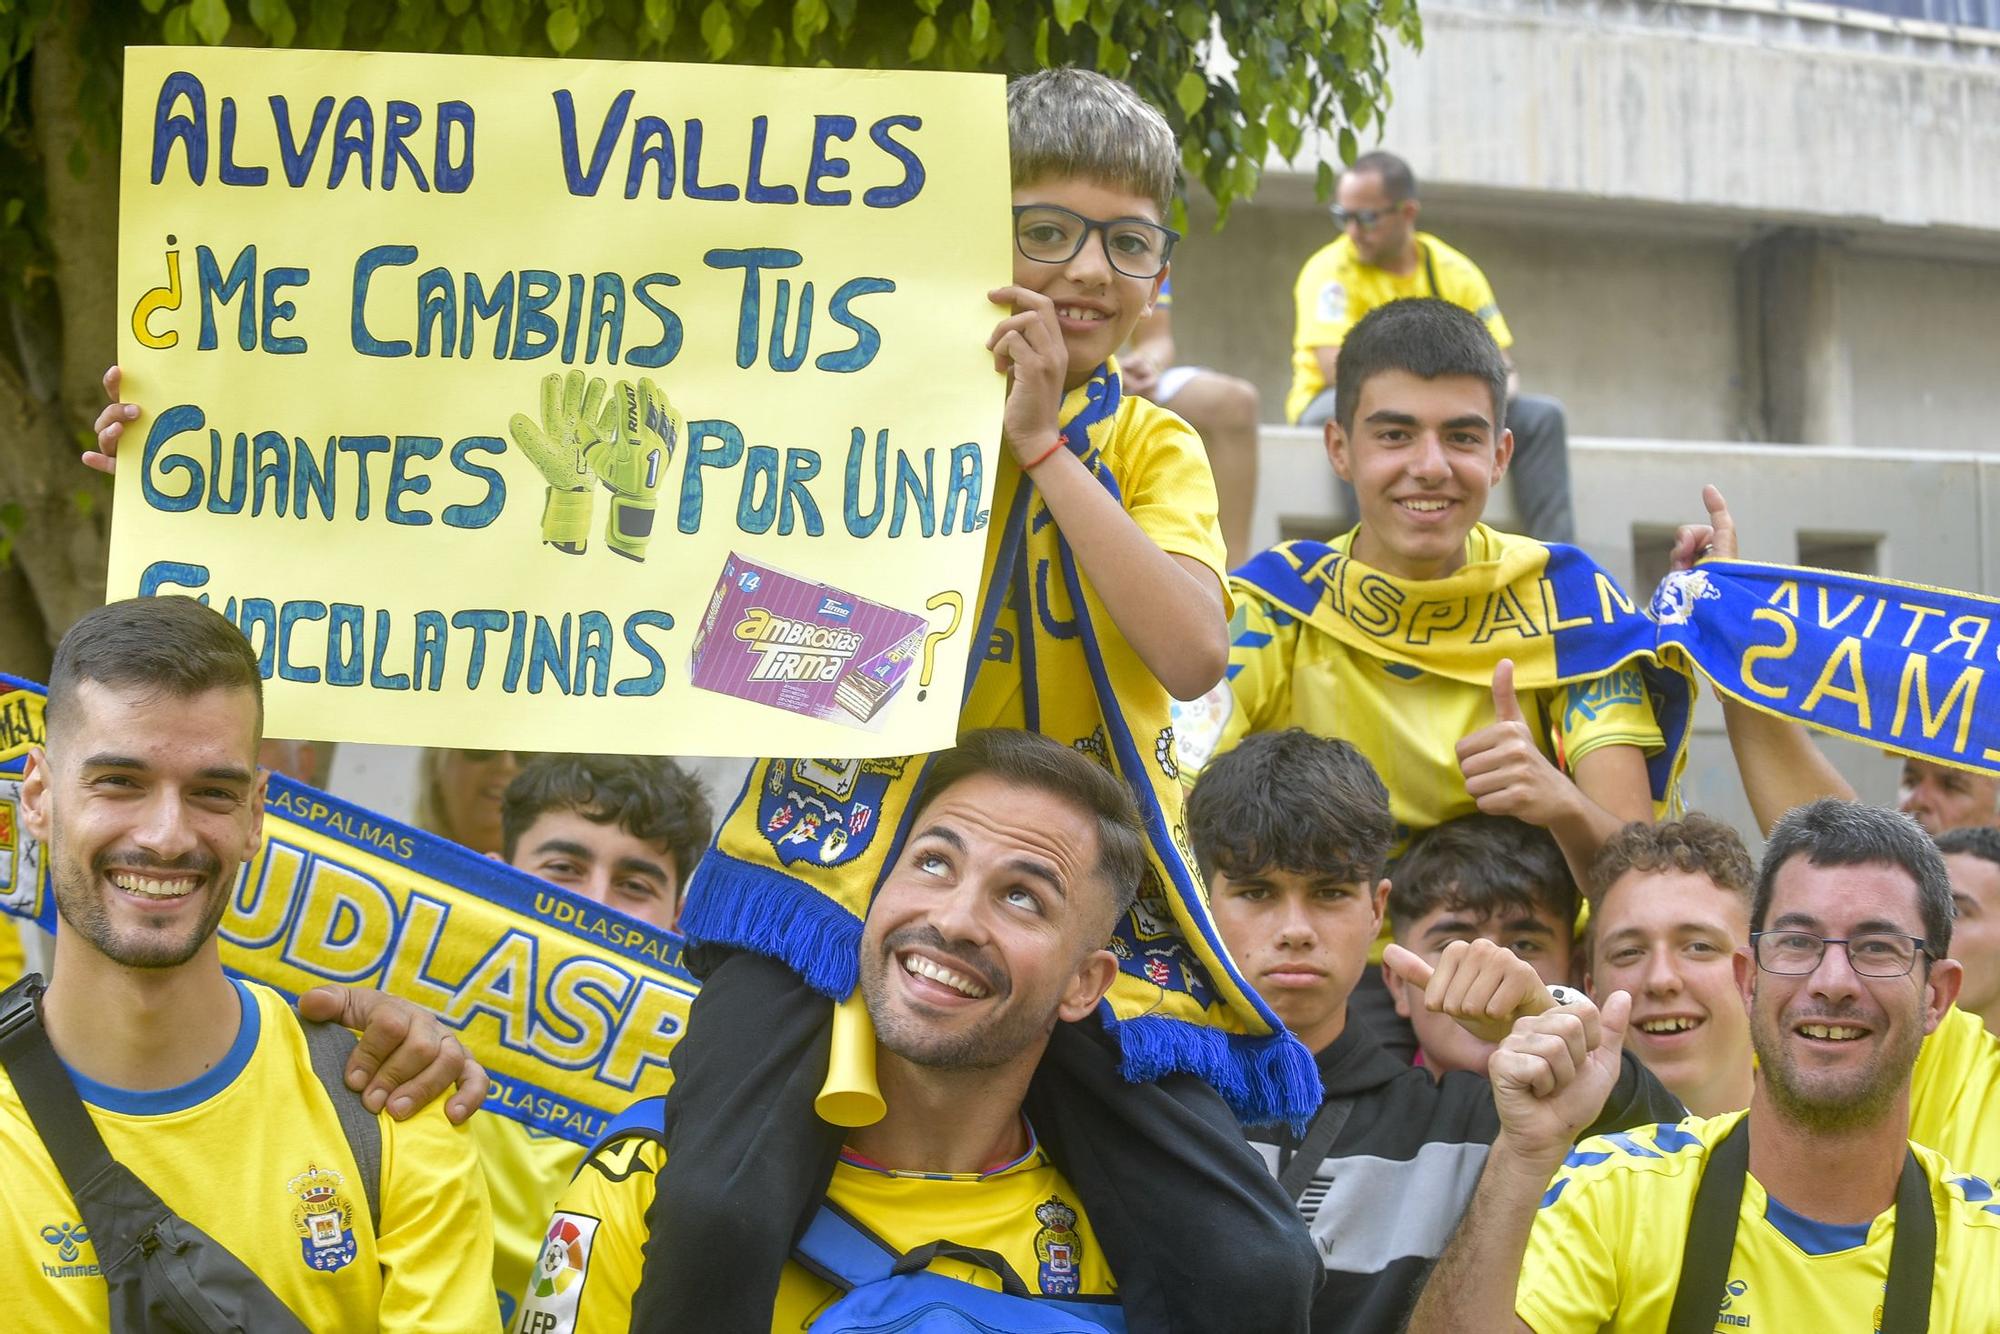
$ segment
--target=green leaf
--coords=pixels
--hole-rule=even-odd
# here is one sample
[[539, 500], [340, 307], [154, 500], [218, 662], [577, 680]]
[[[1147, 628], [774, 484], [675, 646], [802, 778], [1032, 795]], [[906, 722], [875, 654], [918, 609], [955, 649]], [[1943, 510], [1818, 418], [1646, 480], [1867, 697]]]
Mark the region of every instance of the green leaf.
[[459, 31], [459, 45], [466, 54], [478, 55], [487, 53], [486, 36], [484, 26], [479, 17], [475, 15], [465, 20]]
[[203, 42], [211, 46], [220, 45], [227, 38], [231, 23], [231, 18], [226, 0], [193, 0], [191, 18], [195, 31]]
[[247, 7], [250, 20], [277, 46], [290, 46], [296, 36], [297, 23], [286, 0], [250, 0]]
[[734, 45], [735, 37], [731, 15], [721, 0], [711, 0], [703, 12], [700, 24], [701, 33], [710, 60], [721, 60]]
[[801, 51], [806, 50], [816, 36], [828, 26], [831, 17], [824, 0], [795, 0], [792, 17], [792, 30], [795, 43]]
[[1208, 100], [1208, 84], [1202, 74], [1194, 70], [1188, 70], [1177, 82], [1174, 89], [1175, 99], [1185, 117], [1191, 120]]
[[973, 0], [970, 11], [969, 19], [971, 36], [976, 43], [984, 43], [991, 28], [991, 9], [990, 0]]
[[1088, 0], [1053, 0], [1054, 23], [1066, 34], [1079, 21], [1084, 18], [1088, 8]]
[[927, 16], [935, 16], [940, 6], [940, 0], [915, 0], [915, 4], [918, 11]]
[[646, 22], [656, 29], [665, 25], [672, 12], [671, 0], [644, 0], [643, 11]]
[[472, 0], [442, 0], [443, 7], [446, 13], [455, 18], [463, 17], [471, 10]]
[[1191, 4], [1175, 4], [1173, 12], [1173, 22], [1182, 37], [1189, 43], [1200, 42], [1209, 35], [1210, 28], [1209, 13], [1203, 5]]
[[1047, 68], [1050, 63], [1049, 49], [1050, 29], [1050, 20], [1045, 16], [1038, 20], [1034, 40], [1034, 51], [1036, 63], [1039, 67]]
[[162, 22], [162, 36], [169, 45], [192, 45], [198, 41], [192, 21], [190, 3], [183, 3], [166, 12]]
[[141, 0], [142, 7], [146, 12], [155, 14], [159, 13], [164, 6], [166, 0]]
[[1337, 179], [1336, 171], [1329, 162], [1322, 158], [1317, 164], [1315, 186], [1316, 199], [1322, 204], [1332, 198]]
[[545, 32], [551, 47], [557, 55], [566, 54], [579, 40], [581, 33], [579, 20], [574, 8], [568, 5], [562, 5], [551, 11], [545, 24]]
[[913, 61], [920, 61], [926, 58], [936, 45], [938, 34], [936, 22], [932, 17], [924, 16], [914, 27], [908, 48], [908, 58]]
[[1351, 127], [1343, 126], [1339, 134], [1339, 145], [1342, 164], [1352, 164], [1360, 154], [1356, 138]]

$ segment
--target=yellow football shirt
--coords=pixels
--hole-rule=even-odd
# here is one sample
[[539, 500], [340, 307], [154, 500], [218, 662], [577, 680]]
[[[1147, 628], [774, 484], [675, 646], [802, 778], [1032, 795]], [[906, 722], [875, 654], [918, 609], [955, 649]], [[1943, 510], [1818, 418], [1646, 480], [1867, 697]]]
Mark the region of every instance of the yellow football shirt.
[[2000, 1180], [2000, 1038], [1987, 1031], [1978, 1015], [1953, 1005], [1936, 1030], [1923, 1040], [1912, 1076], [1910, 1139], [1935, 1150], [1954, 1166], [1988, 1180]]
[[[1555, 1176], [1534, 1222], [1516, 1300], [1517, 1315], [1539, 1334], [1650, 1334], [1664, 1327], [1673, 1303], [1694, 1195], [1708, 1154], [1745, 1112], [1585, 1139]], [[1895, 1224], [1893, 1208], [1863, 1227], [1843, 1228], [1804, 1220], [1773, 1201], [1753, 1176], [1746, 1176], [1734, 1250], [1716, 1331], [1809, 1331], [1815, 1334], [1873, 1334], [1878, 1325]], [[1937, 1331], [2000, 1330], [2000, 1210], [1986, 1181], [1959, 1173], [1934, 1152], [1918, 1145], [1915, 1152], [1929, 1180], [1938, 1229], [1930, 1326]]]
[[[1039, 1147], [1033, 1142], [1021, 1159], [979, 1175], [932, 1175], [890, 1172], [844, 1155], [836, 1167], [826, 1198], [900, 1253], [939, 1239], [1000, 1253], [1032, 1291], [1088, 1297], [1116, 1294], [1116, 1285], [1076, 1194]], [[589, 1155], [546, 1229], [545, 1249], [522, 1301], [516, 1334], [622, 1334], [630, 1327], [632, 1304], [642, 1275], [646, 1220], [666, 1151], [652, 1135], [631, 1135], [612, 1140]], [[782, 1273], [771, 1325], [774, 1334], [808, 1329], [838, 1295], [837, 1288], [791, 1262]], [[940, 1258], [930, 1271], [998, 1290], [999, 1279], [986, 1268]]]
[[[1101, 434], [1100, 455], [1125, 510], [1151, 542], [1169, 554], [1189, 557], [1213, 571], [1228, 610], [1227, 556], [1220, 532], [1214, 480], [1199, 436], [1176, 414], [1136, 395], [1123, 395], [1108, 431]], [[961, 717], [961, 730], [992, 726], [1026, 727], [1026, 717], [1020, 670], [1020, 628], [1014, 607], [1002, 607], [985, 654], [990, 665], [981, 673]], [[1025, 592], [1037, 614], [1058, 621], [1074, 617], [1058, 571], [1049, 573], [1048, 584]], [[1082, 405], [1082, 388], [1066, 397], [1061, 414], [1066, 419]], [[1038, 499], [1032, 503], [1030, 523], [1039, 523], [1047, 514]], [[1088, 693], [1095, 688], [1087, 678], [1066, 687]], [[1043, 694], [1063, 686], [1043, 680]]]
[[531, 1269], [540, 1254], [550, 1215], [583, 1158], [585, 1146], [533, 1129], [509, 1117], [494, 1112], [475, 1116], [470, 1124], [491, 1203], [494, 1225], [494, 1263], [492, 1279], [502, 1325], [511, 1325], [519, 1295], [525, 1290]]
[[25, 951], [20, 932], [21, 924], [13, 918], [0, 912], [0, 989], [10, 986], [24, 974], [26, 967]]
[[1512, 336], [1485, 275], [1470, 259], [1428, 233], [1418, 232], [1419, 260], [1412, 273], [1398, 275], [1361, 261], [1350, 238], [1344, 235], [1315, 253], [1304, 265], [1295, 284], [1295, 328], [1292, 384], [1286, 400], [1286, 420], [1295, 421], [1326, 384], [1314, 348], [1343, 344], [1349, 330], [1367, 313], [1396, 299], [1436, 296], [1473, 312], [1483, 321], [1502, 350], [1512, 346]]
[[[242, 1010], [236, 1039], [219, 1065], [187, 1085], [140, 1093], [111, 1089], [77, 1075], [75, 1082], [111, 1154], [150, 1186], [166, 1204], [234, 1254], [313, 1330], [375, 1329], [453, 1334], [498, 1328], [491, 1290], [491, 1220], [469, 1133], [448, 1123], [440, 1102], [401, 1124], [381, 1114], [380, 1233], [371, 1224], [365, 1191], [335, 1111], [313, 1069], [303, 1033], [278, 992], [237, 981]], [[6, 1155], [5, 1190], [0, 1192], [0, 1261], [12, 1277], [8, 1326], [39, 1331], [107, 1328], [108, 1294], [77, 1208], [5, 1074], [0, 1072], [0, 1151]]]
[[[1183, 730], [1183, 771], [1198, 767], [1188, 756], [1208, 757], [1193, 729], [1201, 725], [1219, 738], [1211, 753], [1227, 749], [1247, 734], [1298, 726], [1316, 735], [1347, 740], [1368, 758], [1389, 791], [1399, 854], [1411, 837], [1446, 821], [1477, 812], [1459, 768], [1455, 746], [1467, 735], [1496, 721], [1490, 688], [1426, 673], [1349, 647], [1269, 603], [1247, 582], [1233, 580], [1236, 608], [1232, 622], [1226, 698], [1216, 691], [1204, 722], [1185, 721], [1190, 711], [1177, 710], [1177, 726]], [[1665, 744], [1638, 670], [1621, 669], [1586, 682], [1518, 694], [1524, 717], [1545, 754], [1566, 773], [1592, 751], [1607, 745], [1631, 745], [1655, 755]], [[1498, 559], [1500, 538], [1484, 525], [1476, 525], [1467, 539], [1468, 563]], [[1351, 531], [1331, 544], [1345, 552], [1354, 536]]]

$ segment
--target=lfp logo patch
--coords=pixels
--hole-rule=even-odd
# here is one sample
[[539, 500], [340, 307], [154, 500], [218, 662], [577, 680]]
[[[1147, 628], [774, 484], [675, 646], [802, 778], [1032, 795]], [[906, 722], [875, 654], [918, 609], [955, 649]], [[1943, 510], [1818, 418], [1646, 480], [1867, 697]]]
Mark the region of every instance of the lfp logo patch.
[[559, 1334], [573, 1330], [599, 1219], [584, 1215], [557, 1211], [547, 1232], [541, 1252], [532, 1273], [517, 1329], [532, 1334]]

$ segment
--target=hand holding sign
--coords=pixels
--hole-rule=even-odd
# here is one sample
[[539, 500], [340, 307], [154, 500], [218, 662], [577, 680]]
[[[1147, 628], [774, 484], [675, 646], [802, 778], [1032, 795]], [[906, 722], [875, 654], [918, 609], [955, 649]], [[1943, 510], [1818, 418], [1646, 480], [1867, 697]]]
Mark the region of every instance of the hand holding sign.
[[986, 347], [994, 354], [995, 368], [1010, 375], [1003, 421], [1003, 441], [1025, 467], [1047, 456], [1058, 439], [1058, 424], [1068, 366], [1068, 352], [1051, 298], [1018, 285], [989, 291], [989, 300], [1012, 307], [1015, 312], [996, 325]]
[[1509, 816], [1547, 828], [1572, 810], [1580, 798], [1577, 788], [1541, 753], [1514, 692], [1512, 660], [1502, 659], [1495, 668], [1492, 685], [1496, 722], [1465, 737], [1455, 749], [1467, 791], [1483, 813]]
[[1511, 950], [1486, 939], [1449, 942], [1435, 967], [1414, 952], [1394, 943], [1387, 946], [1382, 961], [1399, 980], [1424, 989], [1424, 1005], [1431, 1012], [1448, 1015], [1479, 1040], [1496, 1044], [1507, 1036], [1517, 1019], [1543, 1013], [1555, 1007], [1555, 999], [1532, 966]]

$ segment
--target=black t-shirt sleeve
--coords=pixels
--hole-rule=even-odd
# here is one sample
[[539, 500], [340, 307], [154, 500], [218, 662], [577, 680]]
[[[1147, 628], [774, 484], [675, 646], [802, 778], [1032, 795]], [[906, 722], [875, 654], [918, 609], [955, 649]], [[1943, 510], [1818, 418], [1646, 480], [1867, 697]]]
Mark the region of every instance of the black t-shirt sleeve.
[[1619, 1077], [1596, 1120], [1582, 1132], [1578, 1139], [1645, 1125], [1679, 1122], [1687, 1113], [1683, 1105], [1630, 1051], [1621, 1054], [1621, 1068]]

